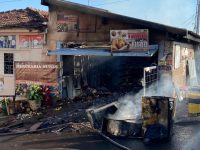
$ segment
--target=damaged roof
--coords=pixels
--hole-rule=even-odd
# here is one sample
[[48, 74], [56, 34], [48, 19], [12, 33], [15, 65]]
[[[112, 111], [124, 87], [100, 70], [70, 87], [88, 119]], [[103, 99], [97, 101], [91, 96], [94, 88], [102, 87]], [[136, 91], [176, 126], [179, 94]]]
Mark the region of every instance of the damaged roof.
[[119, 22], [130, 23], [140, 25], [144, 27], [144, 28], [153, 29], [154, 29], [167, 32], [174, 34], [180, 35], [184, 38], [190, 40], [200, 43], [200, 36], [197, 34], [191, 31], [189, 31], [186, 29], [169, 26], [153, 22], [135, 18], [122, 15], [113, 13], [108, 11], [108, 10], [98, 8], [81, 4], [76, 3], [63, 0], [41, 0], [41, 3], [42, 5], [51, 6], [51, 5], [61, 7], [66, 9], [78, 11], [84, 13], [91, 14], [108, 18], [113, 19], [121, 21]]
[[22, 28], [42, 28], [47, 25], [44, 23], [48, 21], [48, 12], [40, 10], [27, 7], [26, 9], [21, 9], [2, 12], [0, 12], [0, 28], [9, 28], [13, 27]]

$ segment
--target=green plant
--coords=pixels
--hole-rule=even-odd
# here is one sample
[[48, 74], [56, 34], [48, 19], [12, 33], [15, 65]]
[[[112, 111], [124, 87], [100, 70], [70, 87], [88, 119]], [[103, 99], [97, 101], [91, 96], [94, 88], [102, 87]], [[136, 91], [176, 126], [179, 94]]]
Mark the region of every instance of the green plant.
[[40, 103], [43, 99], [43, 95], [42, 88], [38, 85], [31, 85], [29, 89], [27, 94], [27, 98], [30, 100], [34, 100], [38, 103]]
[[6, 114], [7, 114], [7, 106], [10, 102], [10, 99], [8, 98], [2, 98], [4, 99], [0, 100], [1, 107], [3, 112]]

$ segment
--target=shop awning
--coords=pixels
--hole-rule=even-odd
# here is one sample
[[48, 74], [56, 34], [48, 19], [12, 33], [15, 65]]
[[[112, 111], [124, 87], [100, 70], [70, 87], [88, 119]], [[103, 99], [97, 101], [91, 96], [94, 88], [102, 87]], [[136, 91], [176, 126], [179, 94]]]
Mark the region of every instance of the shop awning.
[[156, 53], [158, 49], [158, 45], [151, 45], [147, 51], [141, 50], [128, 51], [120, 52], [111, 52], [110, 50], [106, 49], [95, 49], [77, 48], [65, 48], [54, 50], [49, 51], [48, 50], [47, 55], [69, 55], [78, 56], [82, 55], [89, 56], [125, 56], [142, 57], [151, 57]]

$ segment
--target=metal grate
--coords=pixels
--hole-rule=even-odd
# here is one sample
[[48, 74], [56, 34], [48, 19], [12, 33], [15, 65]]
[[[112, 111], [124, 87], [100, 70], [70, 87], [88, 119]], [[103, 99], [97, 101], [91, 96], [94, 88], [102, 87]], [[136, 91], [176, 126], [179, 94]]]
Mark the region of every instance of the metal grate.
[[[145, 67], [144, 70], [144, 97], [146, 94], [146, 89], [151, 87], [149, 86], [152, 85], [152, 84], [157, 82], [158, 80], [158, 75], [157, 66], [152, 66], [150, 67]], [[154, 88], [156, 87], [157, 89], [157, 86], [152, 86], [151, 88], [153, 87]]]
[[4, 74], [13, 74], [13, 63], [14, 65], [13, 60], [14, 57], [13, 53], [4, 53]]

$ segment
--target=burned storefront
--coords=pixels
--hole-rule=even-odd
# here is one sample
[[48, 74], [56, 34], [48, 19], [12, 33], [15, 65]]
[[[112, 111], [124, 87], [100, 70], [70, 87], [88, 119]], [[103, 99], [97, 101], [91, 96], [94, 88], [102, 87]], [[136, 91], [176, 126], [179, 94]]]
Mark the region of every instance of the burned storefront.
[[[99, 90], [107, 89], [110, 91], [129, 91], [132, 89], [139, 90], [142, 86], [143, 69], [144, 67], [154, 63], [155, 59], [148, 57], [141, 56], [136, 58], [129, 56], [124, 57], [120, 56], [111, 56], [110, 52], [103, 52], [104, 50], [99, 50], [96, 53], [95, 50], [86, 50], [85, 56], [71, 56], [71, 54], [62, 56], [63, 60], [63, 82], [64, 80], [63, 87], [63, 94], [67, 94], [68, 98], [73, 98], [82, 92], [89, 87]], [[77, 50], [76, 55], [81, 55], [82, 50]], [[102, 54], [97, 54], [102, 51]], [[50, 52], [53, 53], [55, 52]]]
[[[62, 96], [72, 99], [84, 92], [84, 88], [107, 89], [110, 91], [130, 91], [141, 89], [143, 86], [159, 79], [159, 73], [164, 74], [163, 78], [168, 78], [172, 81], [179, 87], [185, 86], [192, 83], [188, 79], [196, 78], [191, 69], [188, 68], [194, 68], [194, 52], [199, 42], [199, 36], [186, 30], [151, 22], [133, 18], [112, 13], [106, 10], [65, 1], [60, 1], [42, 0], [43, 5], [49, 6], [48, 41], [48, 55], [57, 55], [58, 61], [60, 61], [63, 69], [60, 73], [60, 83], [62, 91]], [[154, 76], [148, 75], [148, 70], [152, 68], [152, 66], [156, 66], [153, 73]]]

